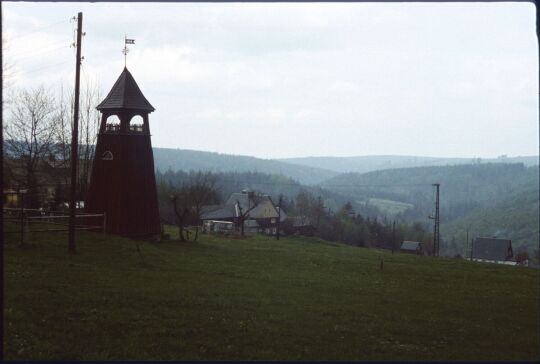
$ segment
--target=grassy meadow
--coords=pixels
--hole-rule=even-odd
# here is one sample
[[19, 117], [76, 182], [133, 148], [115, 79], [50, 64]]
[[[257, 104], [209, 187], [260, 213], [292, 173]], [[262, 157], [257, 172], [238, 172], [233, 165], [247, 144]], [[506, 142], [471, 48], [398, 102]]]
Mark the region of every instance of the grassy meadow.
[[180, 243], [176, 241], [158, 243], [142, 242], [96, 233], [79, 233], [77, 255], [69, 256], [66, 234], [43, 233], [29, 238], [30, 245], [19, 247], [14, 236], [8, 236], [4, 246], [5, 257], [4, 266], [5, 293], [4, 329], [5, 359], [104, 360], [126, 359], [163, 360], [533, 360], [539, 359], [538, 270], [408, 255], [339, 245], [311, 238], [282, 238], [279, 242], [267, 237], [231, 238], [203, 235], [198, 242]]

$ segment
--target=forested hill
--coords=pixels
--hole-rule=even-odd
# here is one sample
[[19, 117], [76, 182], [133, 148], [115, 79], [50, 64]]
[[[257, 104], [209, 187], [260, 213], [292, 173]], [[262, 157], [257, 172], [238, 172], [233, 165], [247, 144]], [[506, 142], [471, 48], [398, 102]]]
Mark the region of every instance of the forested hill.
[[511, 239], [518, 252], [526, 247], [531, 252], [538, 248], [539, 227], [540, 223], [539, 212], [539, 188], [531, 188], [510, 195], [494, 206], [490, 207], [479, 208], [464, 216], [441, 226], [441, 233], [447, 238], [450, 255], [464, 252], [466, 247], [467, 231], [469, 231], [469, 237], [484, 236], [495, 236]]
[[347, 196], [358, 205], [369, 205], [377, 207], [383, 216], [406, 222], [422, 221], [426, 224], [433, 224], [427, 217], [433, 215], [435, 199], [433, 183], [440, 183], [440, 200], [441, 236], [450, 244], [454, 239], [453, 248], [462, 255], [464, 251], [466, 229], [470, 228], [471, 236], [492, 235], [514, 239], [518, 245], [538, 245], [538, 206], [539, 170], [538, 166], [528, 167], [518, 164], [483, 163], [479, 164], [438, 167], [422, 167], [379, 171], [362, 174], [350, 173], [339, 175], [321, 184], [325, 189]]
[[337, 176], [323, 183], [321, 187], [350, 196], [357, 201], [364, 202], [372, 198], [390, 200], [410, 204], [414, 207], [405, 213], [403, 217], [417, 218], [428, 214], [433, 210], [434, 196], [434, 190], [431, 184], [440, 183], [441, 214], [448, 220], [463, 216], [475, 208], [493, 206], [510, 195], [519, 191], [534, 188], [538, 189], [538, 167], [526, 167], [522, 164], [490, 164], [463, 165], [439, 167], [423, 167], [387, 170], [372, 172], [363, 174], [349, 173]]
[[446, 158], [430, 157], [408, 156], [382, 155], [380, 156], [363, 156], [341, 157], [314, 157], [296, 158], [278, 159], [284, 162], [313, 167], [326, 169], [343, 173], [351, 172], [364, 173], [379, 170], [428, 166], [441, 166], [471, 164], [494, 163], [522, 163], [526, 166], [533, 166], [539, 164], [539, 156], [508, 157], [502, 156], [498, 158], [489, 159], [471, 158]]
[[169, 169], [173, 171], [191, 171], [234, 172], [259, 172], [269, 174], [281, 174], [285, 176], [293, 178], [303, 184], [317, 184], [338, 174], [337, 172], [323, 169], [281, 162], [276, 160], [263, 159], [247, 156], [233, 155], [209, 152], [176, 149], [158, 148], [153, 148], [154, 156], [155, 168], [163, 172]]

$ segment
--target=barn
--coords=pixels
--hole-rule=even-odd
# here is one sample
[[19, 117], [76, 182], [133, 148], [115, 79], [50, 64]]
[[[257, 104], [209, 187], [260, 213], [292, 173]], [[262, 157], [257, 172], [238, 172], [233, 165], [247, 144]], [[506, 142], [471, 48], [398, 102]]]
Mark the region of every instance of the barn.
[[474, 239], [471, 254], [471, 260], [475, 261], [496, 263], [501, 264], [516, 265], [514, 258], [511, 240], [505, 239], [481, 237]]
[[420, 242], [410, 241], [403, 241], [400, 248], [400, 252], [404, 253], [420, 255], [424, 255], [424, 244]]

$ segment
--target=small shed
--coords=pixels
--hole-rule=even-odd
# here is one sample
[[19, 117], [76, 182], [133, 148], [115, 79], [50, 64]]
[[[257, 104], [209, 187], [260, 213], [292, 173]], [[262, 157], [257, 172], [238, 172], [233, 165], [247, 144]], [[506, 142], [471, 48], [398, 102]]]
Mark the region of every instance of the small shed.
[[515, 265], [515, 263], [511, 240], [507, 239], [491, 238], [487, 238], [474, 238], [471, 255], [471, 260], [476, 261]]
[[404, 253], [420, 255], [424, 255], [424, 244], [420, 242], [410, 241], [403, 241], [400, 248], [400, 252]]
[[225, 233], [234, 231], [234, 223], [229, 221], [206, 220], [204, 220], [202, 228], [202, 232], [205, 233], [209, 233], [213, 232], [218, 233]]

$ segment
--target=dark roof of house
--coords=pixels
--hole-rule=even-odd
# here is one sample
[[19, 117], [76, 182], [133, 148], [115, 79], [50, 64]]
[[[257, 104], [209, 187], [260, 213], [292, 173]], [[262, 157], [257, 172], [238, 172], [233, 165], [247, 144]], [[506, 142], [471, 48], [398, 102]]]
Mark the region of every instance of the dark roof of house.
[[237, 203], [237, 200], [239, 203], [243, 213], [245, 213], [248, 209], [254, 207], [255, 203], [248, 193], [242, 193], [244, 192], [240, 193], [232, 193], [231, 195], [226, 202], [226, 204], [233, 205]]
[[509, 260], [513, 257], [513, 253], [511, 244], [511, 240], [506, 239], [488, 238], [476, 238], [473, 243], [472, 259], [481, 259], [501, 261]]
[[421, 247], [422, 243], [418, 242], [410, 241], [403, 241], [401, 245], [401, 250], [408, 250], [415, 251], [419, 248]]
[[155, 110], [142, 93], [130, 72], [125, 68], [113, 86], [106, 98], [97, 106], [97, 110], [110, 110], [127, 109], [142, 110], [150, 112]]
[[[206, 220], [219, 220], [235, 218], [240, 216], [240, 211], [237, 206], [238, 201], [242, 212], [244, 215], [247, 211], [246, 219], [266, 219], [277, 218], [279, 214], [277, 208], [267, 195], [257, 196], [243, 192], [241, 193], [233, 193], [225, 203], [221, 205], [211, 205], [202, 207], [201, 219]], [[280, 221], [284, 221], [288, 218], [286, 212], [282, 209], [280, 217]]]
[[235, 205], [230, 205], [227, 204], [223, 205], [213, 205], [203, 206], [201, 210], [201, 220], [220, 220], [229, 219], [237, 217], [237, 213], [236, 210]]

